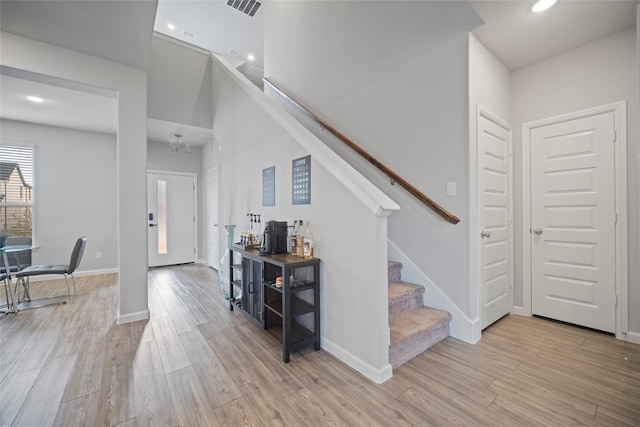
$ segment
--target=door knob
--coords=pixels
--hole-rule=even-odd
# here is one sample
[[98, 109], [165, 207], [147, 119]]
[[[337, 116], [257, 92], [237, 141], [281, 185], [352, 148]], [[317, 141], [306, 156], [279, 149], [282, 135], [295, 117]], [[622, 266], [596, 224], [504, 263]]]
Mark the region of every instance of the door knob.
[[149, 227], [157, 227], [157, 224], [149, 224]]
[[537, 228], [533, 230], [533, 233], [536, 235], [541, 235], [543, 232], [543, 230], [539, 228]]
[[491, 235], [492, 234], [488, 231], [484, 230], [481, 233], [481, 237], [485, 238], [489, 238]]

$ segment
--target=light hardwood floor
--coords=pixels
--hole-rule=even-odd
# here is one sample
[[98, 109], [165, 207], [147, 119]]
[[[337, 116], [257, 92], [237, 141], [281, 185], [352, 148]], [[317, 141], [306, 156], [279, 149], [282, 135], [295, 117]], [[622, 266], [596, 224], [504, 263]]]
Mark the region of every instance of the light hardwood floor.
[[[113, 275], [78, 278], [78, 293], [69, 304], [39, 308], [0, 318], [0, 425], [59, 426], [250, 426], [306, 426], [329, 425], [353, 426], [458, 425], [501, 426], [640, 425], [640, 346], [617, 341], [613, 337], [536, 318], [509, 316], [486, 330], [480, 342], [473, 346], [450, 337], [395, 371], [393, 378], [382, 385], [375, 385], [322, 350], [293, 353], [289, 364], [282, 364], [279, 346], [238, 312], [230, 312], [221, 295], [216, 272], [204, 266], [190, 265], [149, 271], [149, 299], [151, 320], [116, 326], [117, 278]], [[33, 283], [32, 294], [52, 293], [63, 288], [60, 282]]]

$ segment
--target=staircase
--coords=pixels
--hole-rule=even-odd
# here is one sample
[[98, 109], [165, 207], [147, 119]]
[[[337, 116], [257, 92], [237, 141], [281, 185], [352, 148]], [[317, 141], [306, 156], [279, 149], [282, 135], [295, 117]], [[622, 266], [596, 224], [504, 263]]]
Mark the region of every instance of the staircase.
[[428, 349], [442, 340], [449, 336], [451, 315], [447, 312], [423, 306], [424, 286], [407, 283], [401, 280], [402, 263], [389, 261], [388, 266], [388, 276], [389, 284], [388, 295], [390, 334], [389, 363], [395, 369]]

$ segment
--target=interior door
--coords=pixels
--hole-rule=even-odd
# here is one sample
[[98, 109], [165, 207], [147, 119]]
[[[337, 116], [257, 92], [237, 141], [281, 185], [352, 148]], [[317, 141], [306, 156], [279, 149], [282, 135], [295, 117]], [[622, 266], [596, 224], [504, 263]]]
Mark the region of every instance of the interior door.
[[207, 224], [208, 236], [208, 256], [207, 261], [209, 266], [217, 270], [219, 267], [219, 233], [218, 194], [219, 190], [218, 183], [218, 168], [213, 169], [208, 171], [207, 178], [207, 202], [208, 220]]
[[532, 313], [608, 332], [615, 332], [615, 220], [615, 167], [614, 148], [615, 136], [614, 113], [609, 112], [580, 118], [532, 129], [530, 134], [531, 142]]
[[195, 262], [195, 176], [191, 174], [181, 174], [148, 172], [148, 267], [162, 266]]
[[508, 313], [512, 310], [513, 275], [512, 246], [512, 218], [511, 207], [512, 203], [511, 164], [511, 130], [481, 115], [478, 119], [478, 151], [479, 193], [482, 252], [482, 307], [481, 312], [482, 328], [485, 328]]

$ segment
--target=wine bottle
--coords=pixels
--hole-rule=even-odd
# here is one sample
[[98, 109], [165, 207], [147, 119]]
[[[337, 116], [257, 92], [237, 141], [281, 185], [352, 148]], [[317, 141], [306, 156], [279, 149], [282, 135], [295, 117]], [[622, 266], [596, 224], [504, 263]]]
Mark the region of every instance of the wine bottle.
[[305, 259], [310, 259], [314, 257], [314, 241], [312, 233], [310, 227], [310, 221], [307, 221], [306, 225], [306, 229], [304, 233], [304, 246], [303, 253]]
[[303, 227], [304, 223], [300, 218], [298, 228], [299, 226], [299, 231], [296, 236], [296, 256], [303, 258], [304, 256], [304, 231]]
[[257, 216], [257, 224], [256, 231], [255, 242], [256, 244], [260, 244], [261, 242], [261, 236], [263, 235], [264, 231], [261, 225], [261, 218], [259, 214], [255, 216]]
[[297, 253], [297, 241], [298, 223], [295, 219], [294, 222], [293, 229], [289, 238], [290, 254], [296, 257]]

